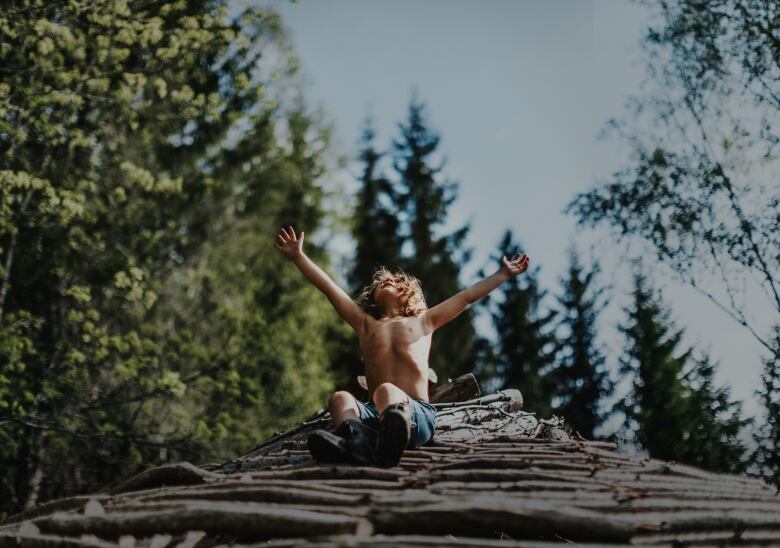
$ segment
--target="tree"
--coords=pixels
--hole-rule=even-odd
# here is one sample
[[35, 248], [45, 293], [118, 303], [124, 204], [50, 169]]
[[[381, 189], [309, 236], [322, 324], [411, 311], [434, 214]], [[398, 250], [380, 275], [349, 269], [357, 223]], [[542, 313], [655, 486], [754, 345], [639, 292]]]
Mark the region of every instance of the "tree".
[[626, 351], [621, 359], [622, 373], [633, 376], [633, 388], [619, 407], [626, 415], [626, 428], [632, 431], [639, 444], [655, 458], [674, 460], [718, 470], [734, 471], [740, 469], [742, 448], [737, 439], [738, 430], [743, 423], [738, 417], [740, 406], [728, 401], [728, 390], [712, 388], [713, 367], [705, 356], [691, 367], [693, 349], [679, 349], [684, 331], [676, 329], [663, 305], [643, 273], [637, 270], [634, 275], [633, 303], [627, 311], [629, 321], [619, 329], [626, 335]]
[[[401, 267], [421, 280], [427, 303], [432, 306], [448, 298], [462, 289], [459, 280], [460, 268], [470, 259], [470, 252], [464, 248], [464, 241], [469, 229], [468, 224], [449, 234], [439, 235], [441, 227], [445, 224], [449, 207], [457, 197], [455, 183], [440, 180], [438, 176], [443, 168], [443, 162], [436, 166], [432, 165], [441, 138], [428, 128], [422, 103], [411, 99], [406, 124], [398, 124], [402, 136], [393, 142], [394, 156], [393, 166], [399, 177], [399, 208], [406, 218], [404, 237], [411, 251], [404, 251]], [[466, 310], [433, 337], [430, 364], [443, 379], [456, 376], [474, 367], [474, 341], [473, 314], [471, 310]]]
[[304, 104], [293, 104], [284, 118], [287, 142], [279, 144], [274, 122], [263, 116], [254, 120], [254, 129], [212, 163], [211, 177], [234, 190], [216, 211], [210, 211], [202, 245], [190, 254], [185, 263], [162, 283], [159, 293], [165, 297], [155, 309], [154, 320], [160, 331], [171, 337], [186, 337], [190, 355], [183, 375], [198, 375], [190, 385], [187, 398], [180, 403], [187, 421], [194, 423], [198, 438], [207, 444], [206, 456], [227, 459], [323, 407], [335, 387], [329, 366], [336, 351], [332, 337], [344, 334], [345, 326], [325, 298], [302, 277], [289, 270], [289, 264], [270, 244], [281, 225], [306, 226], [308, 254], [327, 268], [327, 257], [315, 237], [324, 218], [321, 189], [317, 183], [324, 171], [328, 134], [305, 110]]
[[[519, 388], [524, 398], [524, 407], [542, 417], [550, 417], [555, 389], [550, 373], [555, 357], [555, 340], [553, 324], [557, 311], [543, 312], [540, 306], [547, 292], [540, 289], [537, 278], [539, 267], [531, 269], [521, 276], [515, 277], [506, 282], [499, 288], [501, 299], [494, 304], [493, 296], [488, 298], [497, 339], [495, 354], [496, 368], [501, 380], [500, 388]], [[522, 252], [519, 244], [514, 243], [512, 232], [507, 229], [499, 245], [499, 257], [503, 255], [510, 257]]]
[[649, 243], [663, 264], [669, 264], [676, 276], [706, 296], [748, 330], [768, 351], [777, 353], [766, 334], [748, 316], [742, 288], [746, 280], [757, 280], [756, 289], [763, 291], [773, 312], [780, 315], [780, 187], [776, 183], [780, 122], [780, 41], [776, 40], [780, 23], [776, 3], [763, 0], [661, 0], [647, 4], [656, 8], [659, 23], [649, 29], [642, 43], [648, 55], [648, 81], [643, 87], [643, 94], [633, 99], [626, 120], [610, 122], [611, 131], [631, 147], [629, 165], [592, 190], [578, 195], [567, 207], [583, 225], [610, 225], [621, 239], [637, 237]]
[[602, 402], [612, 394], [614, 387], [605, 368], [605, 358], [597, 343], [597, 317], [606, 305], [602, 298], [606, 289], [595, 285], [600, 270], [598, 264], [586, 272], [574, 247], [569, 251], [569, 264], [566, 277], [562, 279], [563, 294], [557, 297], [561, 313], [557, 328], [563, 331], [563, 335], [558, 337], [558, 357], [551, 375], [555, 381], [557, 402], [554, 412], [565, 417], [568, 423], [585, 438], [592, 439], [595, 431], [609, 416]]
[[[287, 112], [285, 94], [274, 95], [274, 80], [288, 80], [296, 68], [277, 15], [254, 7], [230, 15], [221, 1], [202, 0], [159, 4], [144, 2], [13, 2], [0, 11], [0, 240], [0, 464], [0, 513], [32, 507], [40, 501], [82, 490], [94, 490], [147, 465], [175, 458], [193, 460], [212, 455], [210, 441], [232, 439], [231, 427], [248, 424], [231, 441], [243, 443], [269, 428], [270, 414], [292, 412], [284, 403], [304, 402], [297, 412], [313, 411], [315, 397], [327, 388], [328, 379], [308, 387], [306, 381], [322, 377], [318, 365], [328, 363], [315, 336], [307, 344], [291, 344], [289, 332], [302, 319], [307, 334], [328, 322], [309, 308], [305, 289], [284, 296], [232, 275], [244, 261], [266, 259], [238, 243], [271, 248], [270, 240], [244, 238], [249, 230], [318, 213], [317, 194], [310, 180], [318, 175], [320, 138], [309, 144], [304, 132], [321, 133], [305, 116]], [[289, 383], [274, 390], [279, 411], [259, 406], [268, 415], [260, 426], [256, 417], [258, 384], [272, 373]], [[280, 323], [270, 313], [262, 319], [237, 312], [247, 303], [221, 299], [246, 296], [228, 284], [252, 289], [259, 295], [258, 308], [275, 304]], [[202, 290], [188, 293], [175, 284], [199, 266], [208, 271], [198, 282]], [[234, 237], [222, 257], [203, 248], [205, 240], [218, 250], [220, 237]], [[258, 165], [267, 167], [267, 177], [246, 181]], [[270, 277], [271, 265], [255, 265], [247, 271]], [[291, 142], [278, 142], [276, 126], [285, 126]], [[244, 353], [257, 338], [257, 330], [265, 330], [255, 353]], [[305, 376], [290, 369], [300, 362], [309, 365]], [[209, 262], [226, 257], [225, 269]], [[190, 294], [199, 298], [192, 303], [180, 298]], [[210, 414], [194, 420], [196, 409]], [[299, 309], [285, 315], [293, 301]]]
[[[755, 472], [776, 485], [780, 486], [780, 359], [770, 355], [764, 362], [764, 369], [761, 380], [761, 387], [757, 394], [765, 413], [765, 419], [763, 423], [754, 433], [754, 440], [757, 446], [752, 459], [755, 465]], [[780, 327], [776, 327], [773, 339], [773, 344], [780, 349]]]
[[681, 460], [706, 469], [725, 472], [737, 473], [744, 472], [747, 464], [745, 458], [746, 448], [739, 436], [750, 421], [741, 418], [742, 403], [730, 400], [730, 390], [725, 387], [715, 387], [714, 382], [715, 366], [706, 354], [700, 358], [694, 359], [685, 376], [685, 382], [690, 388], [690, 410], [689, 419], [692, 424], [690, 436], [685, 446], [686, 451]]
[[356, 292], [363, 288], [371, 279], [377, 266], [383, 265], [396, 269], [401, 263], [401, 250], [403, 243], [398, 207], [399, 198], [398, 192], [392, 182], [380, 172], [380, 162], [384, 154], [376, 150], [374, 145], [375, 133], [370, 119], [367, 119], [363, 130], [359, 157], [362, 164], [362, 168], [352, 231], [356, 246], [355, 258], [349, 277], [351, 289]]

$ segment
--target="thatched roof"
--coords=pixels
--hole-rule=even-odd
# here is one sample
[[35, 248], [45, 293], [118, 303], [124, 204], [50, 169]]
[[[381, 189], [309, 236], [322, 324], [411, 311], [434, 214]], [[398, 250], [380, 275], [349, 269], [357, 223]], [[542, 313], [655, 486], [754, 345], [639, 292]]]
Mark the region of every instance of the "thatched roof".
[[540, 420], [522, 410], [520, 393], [512, 390], [466, 401], [435, 404], [438, 410], [436, 435], [430, 444], [405, 452], [399, 467], [390, 469], [319, 464], [312, 461], [304, 445], [311, 430], [328, 424], [330, 416], [323, 411], [229, 463], [195, 466], [185, 463], [152, 469], [114, 488], [111, 492], [56, 501], [7, 520], [0, 528], [0, 544], [57, 544], [79, 546], [121, 542], [146, 546], [209, 546], [238, 543], [284, 546], [536, 546], [573, 541], [588, 545], [780, 545], [780, 496], [776, 489], [760, 481], [739, 476], [710, 473], [688, 466], [620, 454], [611, 444], [584, 440], [568, 433], [560, 420]]

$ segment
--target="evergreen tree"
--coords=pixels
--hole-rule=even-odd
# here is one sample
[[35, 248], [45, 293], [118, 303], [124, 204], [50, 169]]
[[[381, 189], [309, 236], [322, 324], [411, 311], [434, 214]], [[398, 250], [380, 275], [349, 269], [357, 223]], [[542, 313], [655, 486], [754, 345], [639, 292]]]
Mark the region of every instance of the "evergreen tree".
[[697, 361], [692, 360], [693, 350], [679, 350], [684, 331], [675, 328], [669, 317], [670, 313], [665, 309], [643, 273], [637, 271], [634, 278], [633, 302], [628, 312], [628, 324], [620, 327], [627, 340], [626, 354], [621, 358], [622, 372], [633, 375], [633, 390], [620, 406], [626, 417], [626, 426], [633, 431], [638, 442], [652, 457], [678, 461], [724, 471], [735, 471], [741, 467], [740, 455], [743, 449], [737, 439], [737, 433], [742, 423], [738, 417], [739, 406], [728, 401], [728, 390], [712, 388], [713, 368], [706, 357]]
[[764, 369], [761, 380], [761, 388], [757, 393], [766, 414], [764, 424], [753, 434], [757, 447], [752, 459], [755, 463], [759, 474], [769, 481], [780, 487], [780, 359], [776, 356], [780, 355], [780, 326], [776, 326], [772, 342], [777, 349], [764, 362]]
[[[492, 309], [493, 324], [498, 338], [496, 356], [502, 383], [500, 388], [517, 388], [523, 393], [524, 407], [530, 411], [536, 412], [539, 417], [549, 417], [551, 413], [554, 387], [549, 373], [555, 357], [555, 340], [553, 322], [557, 314], [554, 310], [542, 313], [541, 304], [547, 292], [539, 288], [537, 276], [540, 269], [536, 267], [504, 283], [499, 289], [502, 298]], [[522, 252], [520, 246], [514, 243], [512, 233], [507, 230], [499, 246], [499, 257], [503, 255], [510, 257]]]
[[596, 323], [598, 315], [607, 304], [601, 300], [606, 288], [593, 286], [600, 271], [597, 263], [590, 271], [586, 272], [575, 249], [571, 248], [569, 255], [569, 264], [566, 277], [562, 280], [563, 294], [557, 298], [562, 314], [557, 326], [565, 332], [559, 339], [558, 356], [552, 377], [555, 381], [557, 405], [554, 410], [556, 414], [562, 415], [573, 428], [586, 438], [593, 438], [595, 429], [608, 418], [602, 402], [613, 393], [614, 387], [604, 366], [606, 360], [596, 341]]
[[[482, 336], [478, 336], [475, 342], [475, 359], [473, 372], [483, 392], [487, 394], [493, 393], [500, 389], [504, 384], [503, 373], [501, 365], [501, 359], [495, 344], [490, 338]], [[474, 304], [480, 307], [490, 308], [490, 296]], [[479, 276], [485, 277], [484, 272], [480, 271]]]
[[[439, 180], [443, 165], [431, 165], [441, 138], [428, 128], [422, 103], [411, 99], [406, 124], [400, 124], [401, 137], [394, 142], [394, 167], [400, 179], [399, 208], [406, 218], [405, 240], [410, 243], [411, 253], [405, 253], [402, 259], [402, 268], [420, 279], [428, 306], [434, 306], [461, 290], [459, 279], [460, 268], [469, 260], [469, 251], [464, 248], [464, 240], [469, 229], [468, 224], [449, 234], [438, 235], [446, 221], [448, 209], [456, 198], [456, 184]], [[475, 331], [473, 325], [473, 312], [467, 309], [433, 337], [430, 364], [442, 380], [471, 371], [474, 365], [474, 351]]]
[[739, 438], [741, 431], [749, 421], [741, 418], [741, 403], [730, 400], [730, 390], [725, 387], [718, 387], [714, 385], [715, 366], [710, 360], [709, 356], [705, 355], [695, 360], [684, 377], [691, 393], [688, 418], [691, 424], [690, 435], [679, 460], [707, 469], [725, 472], [739, 473], [744, 471], [746, 463], [744, 456], [746, 448]]
[[663, 309], [648, 284], [647, 278], [642, 273], [636, 273], [634, 278], [633, 301], [631, 308], [627, 311], [629, 324], [618, 327], [626, 336], [627, 343], [625, 356], [621, 357], [621, 373], [633, 375], [633, 389], [620, 407], [626, 416], [626, 426], [633, 431], [639, 444], [654, 457], [670, 460], [676, 460], [687, 437], [688, 392], [683, 382], [683, 372], [691, 351], [679, 352], [678, 347], [683, 335], [683, 330], [674, 330], [669, 321], [669, 312]]
[[399, 197], [393, 184], [381, 173], [379, 165], [384, 154], [376, 150], [374, 143], [375, 133], [370, 118], [366, 123], [363, 131], [359, 158], [362, 163], [362, 169], [352, 232], [356, 243], [355, 259], [349, 275], [350, 288], [356, 293], [370, 281], [377, 266], [383, 265], [396, 269], [401, 263], [401, 249], [403, 242], [400, 232], [401, 225], [397, 208]]

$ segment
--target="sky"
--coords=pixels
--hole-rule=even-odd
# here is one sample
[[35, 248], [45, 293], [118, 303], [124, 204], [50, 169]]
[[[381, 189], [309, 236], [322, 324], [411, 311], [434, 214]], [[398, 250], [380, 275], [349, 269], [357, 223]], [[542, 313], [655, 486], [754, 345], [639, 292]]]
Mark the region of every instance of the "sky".
[[[588, 256], [590, 248], [605, 268], [602, 282], [613, 285], [613, 300], [601, 318], [602, 334], [613, 367], [623, 343], [615, 328], [627, 303], [630, 280], [622, 249], [604, 231], [582, 231], [562, 210], [572, 198], [626, 165], [626, 151], [618, 141], [597, 138], [609, 119], [624, 115], [627, 98], [640, 91], [645, 70], [638, 43], [650, 20], [646, 8], [628, 0], [517, 1], [513, 0], [300, 0], [293, 2], [268, 0], [260, 3], [280, 11], [301, 64], [304, 94], [310, 105], [320, 108], [333, 128], [332, 153], [354, 159], [365, 118], [372, 115], [379, 148], [386, 148], [398, 134], [398, 123], [404, 120], [413, 93], [426, 105], [429, 126], [441, 136], [439, 149], [447, 164], [442, 175], [459, 184], [459, 197], [449, 210], [449, 230], [471, 223], [467, 244], [473, 249], [472, 260], [462, 273], [462, 284], [478, 282], [477, 271], [487, 266], [504, 230], [511, 229], [537, 267], [542, 286], [556, 294], [567, 262], [567, 248], [572, 244]], [[652, 265], [657, 283], [678, 327], [686, 328], [685, 343], [709, 352], [720, 364], [717, 380], [732, 387], [732, 397], [744, 401], [744, 413], [750, 417], [760, 410], [753, 393], [759, 386], [762, 350], [752, 337], [705, 298], [672, 279], [662, 265]], [[349, 192], [357, 188], [359, 165], [353, 162], [333, 177]], [[770, 311], [756, 313], [758, 327], [769, 328]], [[490, 326], [484, 318], [477, 327], [484, 332]], [[349, 249], [335, 244], [335, 254]]]

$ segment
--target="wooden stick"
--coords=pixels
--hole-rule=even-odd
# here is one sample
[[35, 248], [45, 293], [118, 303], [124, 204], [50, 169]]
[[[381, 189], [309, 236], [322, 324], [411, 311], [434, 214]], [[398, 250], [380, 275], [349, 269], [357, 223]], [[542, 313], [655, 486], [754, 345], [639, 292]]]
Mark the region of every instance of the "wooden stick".
[[[320, 465], [290, 470], [274, 471], [251, 471], [251, 480], [266, 479], [357, 479], [363, 480], [370, 479], [392, 481], [410, 475], [407, 472], [391, 468], [382, 468], [363, 466], [337, 465]], [[235, 478], [237, 476], [228, 476]]]
[[202, 489], [194, 492], [181, 490], [170, 491], [166, 490], [153, 495], [135, 499], [142, 502], [171, 501], [191, 499], [208, 500], [248, 501], [274, 503], [322, 504], [343, 505], [348, 504], [355, 505], [365, 503], [369, 496], [361, 494], [343, 494], [319, 492], [315, 490], [287, 487], [271, 487], [263, 485], [245, 485], [228, 489]]
[[189, 485], [203, 483], [210, 479], [215, 479], [223, 476], [202, 469], [187, 462], [183, 462], [175, 464], [165, 465], [147, 470], [127, 480], [108, 492], [114, 494], [169, 485]]
[[451, 402], [433, 403], [437, 410], [468, 405], [483, 405], [494, 402], [522, 402], [522, 395], [519, 390], [513, 389], [507, 389], [496, 393], [473, 399], [459, 402]]
[[372, 532], [372, 525], [365, 520], [347, 516], [283, 508], [272, 508], [267, 505], [246, 502], [239, 503], [211, 501], [199, 502], [189, 502], [185, 507], [146, 511], [111, 513], [101, 516], [88, 517], [62, 513], [38, 519], [34, 522], [43, 532], [74, 535], [93, 534], [103, 538], [116, 539], [122, 535], [131, 534], [137, 537], [147, 537], [159, 533], [182, 533], [191, 530], [202, 530], [209, 534], [219, 534], [237, 538], [253, 539], [299, 535], [302, 530], [311, 535], [345, 533], [367, 535]]
[[116, 542], [108, 542], [95, 538], [89, 538], [69, 537], [45, 534], [4, 532], [0, 532], [0, 546], [48, 547], [79, 548], [116, 548]]
[[491, 497], [477, 497], [464, 501], [451, 501], [409, 509], [392, 509], [376, 508], [368, 515], [378, 532], [386, 534], [406, 533], [435, 535], [440, 534], [490, 535], [497, 530], [503, 531], [512, 536], [517, 535], [553, 538], [557, 535], [570, 540], [598, 540], [604, 542], [627, 542], [638, 530], [637, 526], [596, 512], [557, 505], [539, 501], [497, 500]]
[[18, 513], [9, 517], [0, 524], [0, 529], [6, 526], [29, 520], [36, 517], [52, 513], [56, 511], [65, 511], [83, 507], [89, 500], [106, 501], [110, 496], [103, 494], [99, 495], [82, 495], [54, 500], [40, 505], [32, 509]]

